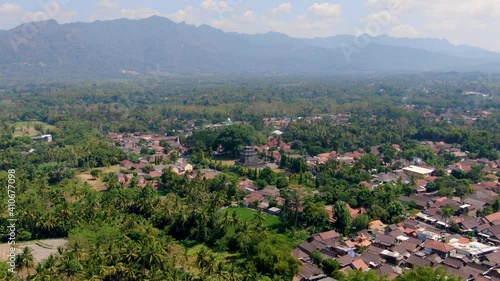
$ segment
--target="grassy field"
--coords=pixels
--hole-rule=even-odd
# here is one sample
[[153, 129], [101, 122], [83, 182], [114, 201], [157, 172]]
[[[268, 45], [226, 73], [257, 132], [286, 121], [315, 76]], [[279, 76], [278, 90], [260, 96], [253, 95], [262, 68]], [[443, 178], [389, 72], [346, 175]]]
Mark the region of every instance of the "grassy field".
[[221, 163], [226, 166], [233, 166], [235, 165], [235, 161], [237, 160], [221, 160]]
[[53, 130], [56, 128], [55, 127], [46, 123], [39, 121], [25, 121], [21, 122], [17, 122], [15, 124], [14, 123], [15, 127], [14, 137], [25, 136], [36, 136], [41, 134], [41, 132], [37, 131], [35, 128], [36, 125], [40, 125], [42, 126], [44, 130]]
[[[93, 189], [101, 191], [101, 190], [105, 190], [105, 185], [100, 178], [96, 179], [94, 179], [90, 174], [90, 170], [85, 172], [77, 175], [78, 178], [85, 182], [86, 182], [91, 185]], [[115, 165], [108, 168], [100, 168], [103, 174], [106, 173], [116, 173], [120, 171], [120, 167], [119, 165]]]
[[[240, 219], [247, 221], [254, 221], [254, 215], [256, 211], [252, 209], [240, 207], [230, 207], [232, 208], [227, 208], [225, 211], [233, 212], [234, 210]], [[266, 221], [266, 226], [270, 228], [277, 228], [281, 226], [281, 222], [279, 218], [275, 216], [270, 215], [266, 213], [265, 215]]]

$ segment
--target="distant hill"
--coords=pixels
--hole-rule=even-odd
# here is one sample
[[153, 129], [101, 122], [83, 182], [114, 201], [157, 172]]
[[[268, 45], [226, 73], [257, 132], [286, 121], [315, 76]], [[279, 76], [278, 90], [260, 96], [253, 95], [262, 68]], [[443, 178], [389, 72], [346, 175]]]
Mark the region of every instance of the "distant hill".
[[[225, 32], [205, 25], [197, 27], [183, 23], [177, 24], [165, 18], [155, 16], [137, 21], [124, 19], [86, 23], [59, 24], [53, 20], [22, 25], [10, 30], [0, 32], [0, 76], [6, 77], [50, 79], [61, 78], [109, 78], [133, 76], [215, 74], [219, 75], [246, 74], [282, 75], [287, 74], [322, 75], [350, 72], [395, 72], [500, 70], [500, 54], [468, 46], [455, 46], [444, 40], [430, 39], [403, 39], [384, 36], [370, 39], [370, 43], [362, 48], [353, 48], [356, 37], [347, 35], [313, 39], [295, 39], [279, 33], [271, 33], [252, 35]], [[346, 59], [346, 52], [355, 51]]]

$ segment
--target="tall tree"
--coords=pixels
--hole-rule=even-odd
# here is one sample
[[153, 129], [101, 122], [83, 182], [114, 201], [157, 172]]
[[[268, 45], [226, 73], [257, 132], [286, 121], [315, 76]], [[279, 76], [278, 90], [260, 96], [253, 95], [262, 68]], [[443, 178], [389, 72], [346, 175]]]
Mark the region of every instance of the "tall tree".
[[346, 205], [348, 205], [343, 201], [337, 201], [334, 205], [333, 212], [334, 210], [335, 226], [339, 232], [344, 233], [342, 234], [347, 235], [350, 233], [351, 219], [352, 219], [349, 211]]

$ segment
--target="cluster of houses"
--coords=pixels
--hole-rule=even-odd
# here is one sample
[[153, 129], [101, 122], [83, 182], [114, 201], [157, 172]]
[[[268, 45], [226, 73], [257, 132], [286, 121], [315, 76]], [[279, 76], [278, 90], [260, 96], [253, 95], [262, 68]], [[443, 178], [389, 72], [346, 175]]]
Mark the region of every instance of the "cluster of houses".
[[[136, 187], [145, 187], [149, 181], [156, 189], [162, 188], [159, 179], [162, 175], [165, 169], [169, 169], [181, 176], [187, 175], [192, 178], [199, 173], [202, 178], [209, 179], [216, 177], [220, 172], [210, 169], [206, 169], [194, 170], [192, 165], [185, 159], [180, 157], [173, 162], [169, 160], [172, 153], [183, 153], [187, 150], [180, 142], [178, 136], [145, 135], [140, 133], [128, 134], [124, 134], [109, 133], [108, 137], [114, 140], [115, 144], [120, 147], [127, 153], [134, 153], [139, 154], [144, 147], [156, 152], [149, 157], [141, 157], [137, 163], [126, 160], [120, 161], [121, 170], [127, 173], [118, 173], [118, 181], [125, 186], [130, 186], [134, 178], [137, 178]], [[162, 147], [160, 144], [167, 143], [169, 148]], [[167, 164], [164, 162], [172, 162]]]
[[[469, 185], [475, 192], [464, 197], [440, 197], [435, 193], [427, 193], [427, 185], [438, 178], [434, 167], [425, 165], [421, 159], [402, 160], [402, 167], [387, 173], [374, 174], [372, 181], [360, 183], [365, 187], [374, 190], [378, 185], [401, 182], [414, 184], [415, 194], [397, 198], [402, 202], [421, 211], [413, 215], [408, 214], [403, 222], [399, 224], [385, 225], [379, 220], [371, 222], [370, 229], [362, 231], [352, 238], [344, 238], [334, 231], [330, 231], [313, 235], [291, 253], [304, 263], [296, 280], [336, 280], [322, 272], [321, 268], [314, 264], [311, 256], [313, 252], [318, 251], [324, 259], [333, 259], [339, 262], [342, 272], [347, 273], [352, 270], [374, 270], [378, 273], [394, 279], [408, 269], [418, 266], [444, 267], [447, 272], [466, 280], [500, 280], [500, 211], [483, 217], [478, 211], [493, 205], [500, 192], [500, 185], [497, 174], [500, 170], [500, 160], [493, 161], [486, 159], [467, 159], [468, 153], [443, 142], [423, 142], [422, 144], [432, 147], [435, 152], [452, 154], [458, 161], [444, 168], [442, 172], [449, 175], [455, 170], [470, 172], [474, 166], [481, 166], [484, 179], [482, 183]], [[243, 205], [264, 209], [271, 213], [277, 214], [284, 199], [280, 196], [278, 188], [268, 186], [261, 190], [250, 179], [240, 182], [240, 188], [249, 194], [243, 199]], [[340, 154], [334, 151], [313, 157], [304, 157], [310, 167], [333, 159], [348, 164], [354, 164], [356, 160], [364, 156], [364, 152], [357, 151]], [[277, 160], [280, 156], [278, 150], [286, 152], [290, 150], [289, 144], [272, 137], [269, 142], [258, 149], [272, 154]], [[353, 208], [347, 204], [347, 208], [353, 219], [359, 215], [368, 211], [363, 208]], [[328, 206], [324, 209], [333, 223], [334, 220], [332, 206]], [[451, 216], [442, 213], [445, 206], [451, 208], [452, 212]], [[401, 148], [395, 143], [392, 147], [400, 152]]]
[[[409, 218], [398, 224], [385, 225], [379, 220], [371, 222], [369, 229], [358, 232], [354, 237], [345, 238], [335, 231], [331, 231], [315, 234], [292, 251], [293, 255], [302, 262], [302, 268], [299, 275], [294, 278], [298, 281], [309, 280], [319, 280], [328, 281], [335, 280], [324, 273], [322, 269], [313, 262], [312, 256], [314, 252], [320, 253], [323, 259], [333, 259], [339, 263], [340, 271], [346, 274], [353, 270], [359, 270], [363, 271], [374, 270], [381, 275], [387, 275], [391, 280], [402, 274], [406, 270], [421, 266], [442, 267], [449, 273], [465, 280], [500, 280], [500, 256], [499, 247], [492, 243], [485, 243], [475, 238], [468, 238], [459, 234], [451, 234], [416, 218]], [[490, 224], [485, 218], [485, 223]]]

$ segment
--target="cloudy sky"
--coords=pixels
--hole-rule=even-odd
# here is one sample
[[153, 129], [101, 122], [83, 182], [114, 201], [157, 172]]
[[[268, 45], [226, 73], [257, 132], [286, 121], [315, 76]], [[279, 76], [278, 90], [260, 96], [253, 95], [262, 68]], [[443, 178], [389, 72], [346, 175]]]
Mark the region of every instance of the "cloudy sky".
[[374, 36], [383, 34], [399, 37], [423, 37], [444, 38], [455, 44], [466, 44], [500, 52], [500, 1], [496, 0], [337, 0], [333, 1], [297, 0], [145, 0], [138, 1], [126, 0], [38, 0], [16, 0], [6, 1], [0, 0], [0, 29], [10, 29], [24, 22], [52, 19], [56, 19], [59, 23], [65, 23], [79, 21], [87, 22], [123, 18], [139, 19], [155, 15], [167, 17], [176, 22], [185, 22], [196, 25], [207, 24], [224, 30], [245, 33], [262, 33], [273, 31], [284, 33], [294, 37], [323, 37], [341, 34], [358, 34], [367, 33]]

